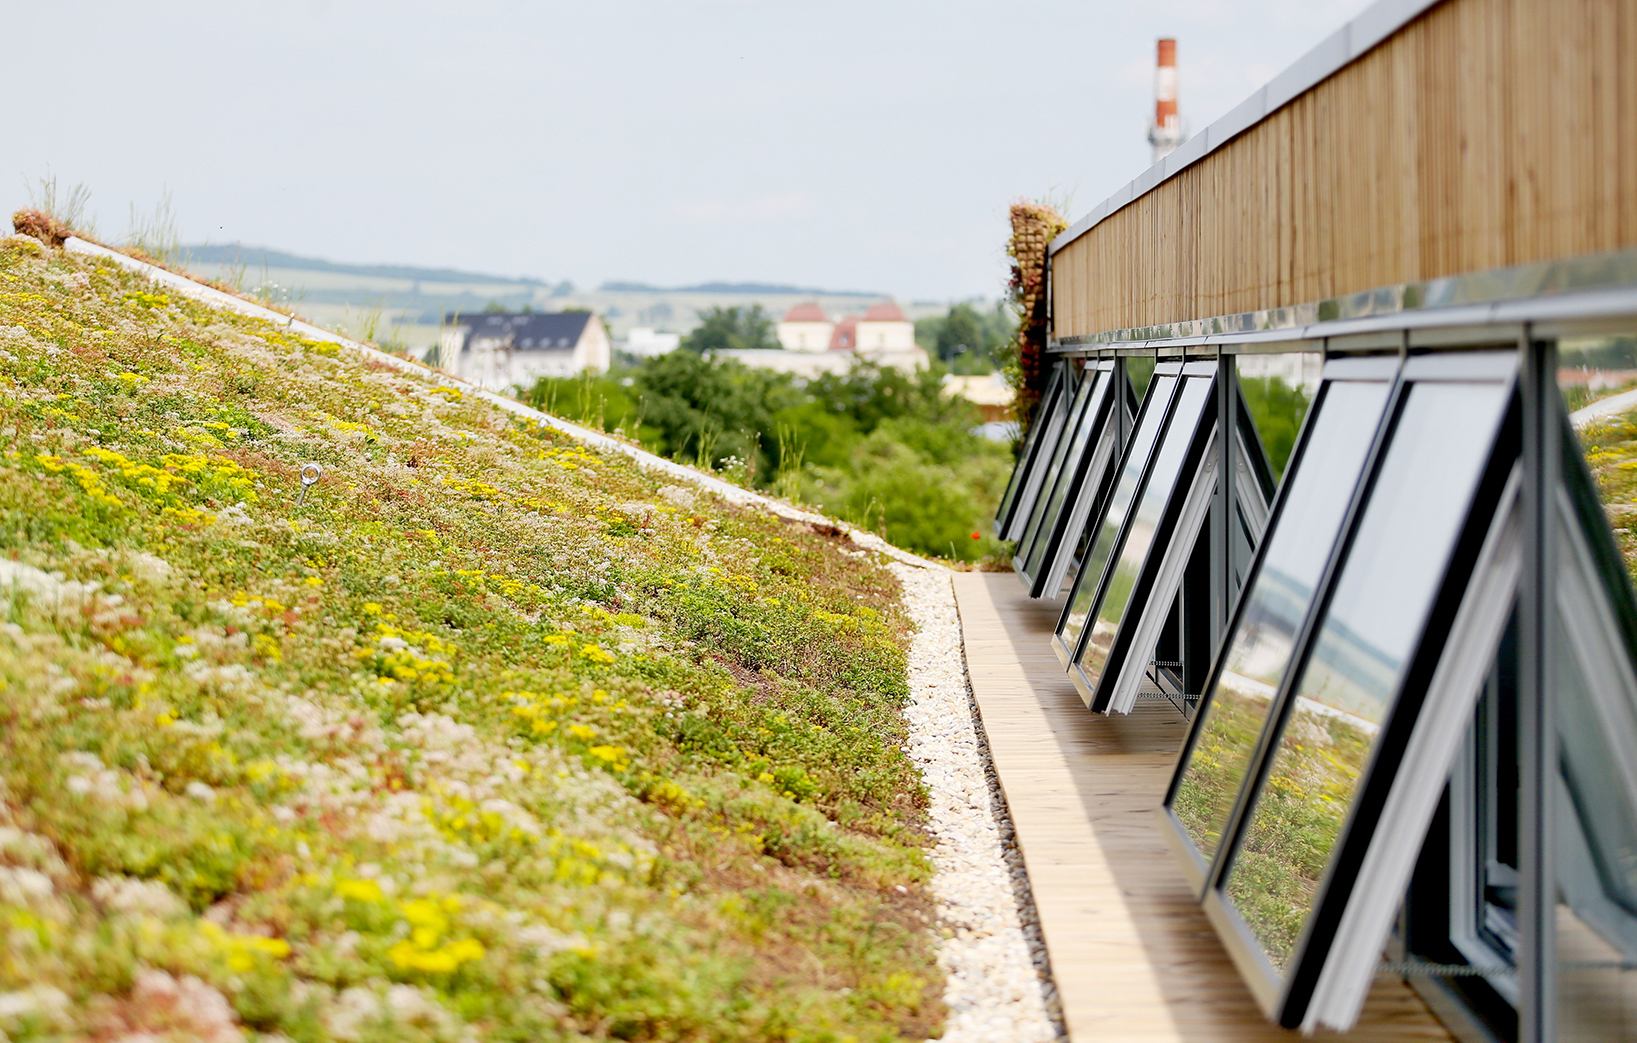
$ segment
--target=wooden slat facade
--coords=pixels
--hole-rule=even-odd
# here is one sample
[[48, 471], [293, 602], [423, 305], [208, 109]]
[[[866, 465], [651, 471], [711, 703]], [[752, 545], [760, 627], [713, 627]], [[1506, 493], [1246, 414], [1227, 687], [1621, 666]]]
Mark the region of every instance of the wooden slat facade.
[[1055, 254], [1053, 261], [1054, 336], [1065, 337], [1307, 303], [1381, 287], [1637, 245], [1637, 0], [1445, 0], [1223, 146], [1097, 224]]

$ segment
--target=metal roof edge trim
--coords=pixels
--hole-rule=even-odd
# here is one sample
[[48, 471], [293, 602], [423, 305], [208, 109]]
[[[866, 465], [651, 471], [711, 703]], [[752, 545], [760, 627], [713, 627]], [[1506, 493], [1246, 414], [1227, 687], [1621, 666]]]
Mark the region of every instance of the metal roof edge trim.
[[1203, 159], [1359, 57], [1418, 16], [1445, 0], [1377, 0], [1301, 57], [1225, 115], [1191, 137], [1170, 155], [1186, 151], [1191, 154], [1181, 162], [1168, 163], [1169, 156], [1151, 167], [1058, 235], [1047, 248], [1053, 255], [1118, 210]]
[[1605, 253], [1585, 255], [1377, 288], [1346, 296], [1278, 308], [1054, 339], [1050, 349], [1058, 352], [1146, 345], [1199, 345], [1317, 339], [1385, 329], [1420, 329], [1434, 326], [1564, 320], [1637, 313], [1637, 247]]

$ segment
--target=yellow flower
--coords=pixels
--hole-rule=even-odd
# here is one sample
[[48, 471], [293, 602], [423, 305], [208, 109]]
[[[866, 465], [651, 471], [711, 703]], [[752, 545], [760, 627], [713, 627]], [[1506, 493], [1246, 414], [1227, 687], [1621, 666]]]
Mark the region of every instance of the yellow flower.
[[344, 879], [337, 882], [334, 892], [339, 896], [372, 903], [380, 903], [385, 898], [379, 885], [373, 880]]

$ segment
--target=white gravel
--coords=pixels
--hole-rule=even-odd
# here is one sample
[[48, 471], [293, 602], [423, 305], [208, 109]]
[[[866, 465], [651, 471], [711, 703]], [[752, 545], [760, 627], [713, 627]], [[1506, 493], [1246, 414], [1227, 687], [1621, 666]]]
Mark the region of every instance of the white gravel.
[[933, 892], [944, 937], [938, 960], [948, 976], [944, 999], [949, 1009], [943, 1043], [1032, 1043], [1065, 1037], [1058, 998], [1010, 818], [975, 711], [966, 674], [960, 625], [950, 575], [946, 570], [895, 563], [889, 566], [903, 585], [905, 608], [919, 627], [907, 659], [912, 702], [906, 711], [910, 754], [921, 769], [928, 789], [930, 827], [935, 837]]

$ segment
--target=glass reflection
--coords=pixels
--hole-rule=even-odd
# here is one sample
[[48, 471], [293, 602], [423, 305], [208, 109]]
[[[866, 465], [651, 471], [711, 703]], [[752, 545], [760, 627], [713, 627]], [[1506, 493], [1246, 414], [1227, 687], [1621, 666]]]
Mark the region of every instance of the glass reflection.
[[1098, 428], [1097, 420], [1111, 380], [1109, 372], [1100, 370], [1096, 374], [1092, 391], [1068, 442], [1068, 447], [1062, 462], [1058, 479], [1053, 486], [1039, 523], [1037, 536], [1030, 545], [1023, 574], [1032, 581], [1036, 576], [1046, 556], [1059, 515], [1075, 481], [1075, 476], [1093, 434]]
[[1173, 804], [1173, 810], [1206, 861], [1213, 860], [1290, 656], [1295, 635], [1307, 613], [1315, 587], [1330, 554], [1390, 392], [1387, 383], [1334, 382], [1327, 391], [1300, 468], [1294, 476], [1282, 512], [1233, 637], [1220, 677], [1205, 707], [1196, 742]]
[[[1034, 456], [1036, 445], [1044, 430], [1050, 430], [1049, 418], [1058, 410], [1062, 396], [1062, 388], [1065, 377], [1060, 368], [1052, 377], [1046, 394], [1040, 404], [1036, 422], [1029, 429], [996, 513], [997, 523], [1009, 522], [1015, 499], [1021, 493], [1026, 482], [1026, 475], [1036, 461]], [[1005, 538], [1004, 529], [997, 529], [997, 537]]]
[[1628, 572], [1637, 578], [1637, 479], [1637, 337], [1630, 335], [1565, 338], [1559, 342], [1558, 385], [1611, 523]]
[[1556, 912], [1559, 1038], [1565, 1040], [1637, 1040], [1637, 688], [1625, 650], [1612, 636], [1620, 633], [1583, 539], [1566, 531], [1559, 555], [1565, 574], [1559, 594], [1556, 683], [1561, 772], [1556, 820], [1560, 903]]
[[1089, 377], [1082, 381], [1072, 401], [1066, 417], [1066, 424], [1056, 442], [1044, 473], [1041, 490], [1019, 545], [1018, 554], [1014, 560], [1014, 567], [1020, 567], [1030, 553], [1042, 529], [1042, 524], [1065, 461], [1075, 440], [1085, 408], [1090, 401], [1093, 388], [1102, 384], [1102, 375], [1098, 374], [1095, 380]]
[[1294, 699], [1294, 703], [1229, 876], [1226, 891], [1274, 967], [1283, 970], [1301, 934], [1362, 775], [1462, 524], [1509, 390], [1508, 386], [1419, 383], [1412, 388]]
[[1275, 482], [1280, 481], [1319, 383], [1323, 359], [1320, 353], [1299, 353], [1237, 356], [1236, 365], [1244, 407], [1250, 416], [1266, 455]]
[[1172, 374], [1162, 374], [1154, 379], [1150, 395], [1132, 438], [1119, 479], [1109, 500], [1109, 505], [1092, 541], [1076, 581], [1070, 602], [1057, 628], [1063, 642], [1072, 654], [1085, 625], [1120, 528], [1135, 499], [1145, 466], [1159, 435], [1178, 378]]
[[1082, 670], [1088, 682], [1094, 686], [1101, 676], [1113, 641], [1166, 503], [1177, 483], [1187, 450], [1210, 397], [1214, 382], [1212, 377], [1192, 377], [1185, 380], [1173, 417], [1135, 511], [1124, 543], [1105, 586], [1105, 593], [1081, 661]]

